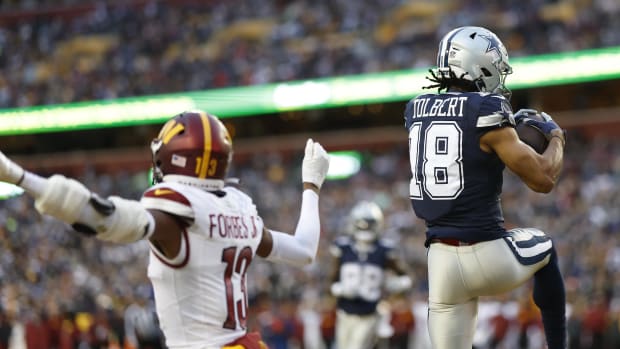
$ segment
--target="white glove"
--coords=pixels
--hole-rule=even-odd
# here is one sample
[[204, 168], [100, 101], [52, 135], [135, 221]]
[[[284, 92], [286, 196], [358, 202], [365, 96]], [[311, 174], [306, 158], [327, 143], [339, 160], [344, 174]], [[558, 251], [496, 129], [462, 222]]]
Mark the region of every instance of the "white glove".
[[389, 277], [386, 281], [386, 289], [390, 292], [400, 292], [405, 291], [411, 288], [412, 284], [412, 279], [406, 275], [396, 276]]
[[357, 290], [353, 287], [348, 287], [343, 284], [344, 283], [338, 282], [334, 282], [331, 286], [330, 290], [333, 295], [337, 297], [350, 298], [355, 298], [358, 294]]
[[7, 182], [13, 184], [17, 184], [22, 178], [24, 174], [24, 169], [20, 166], [15, 163], [8, 158], [0, 151], [0, 181]]
[[311, 139], [308, 139], [305, 150], [305, 154], [302, 165], [302, 182], [306, 182], [314, 184], [319, 188], [322, 186], [329, 168], [329, 157], [327, 153], [319, 143], [315, 142]]

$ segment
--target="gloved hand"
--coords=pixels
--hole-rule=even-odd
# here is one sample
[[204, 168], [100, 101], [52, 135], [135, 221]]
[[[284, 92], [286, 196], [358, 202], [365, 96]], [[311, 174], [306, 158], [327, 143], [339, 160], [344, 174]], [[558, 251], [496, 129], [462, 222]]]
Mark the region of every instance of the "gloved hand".
[[[561, 130], [563, 134], [563, 140], [565, 143], [565, 132], [559, 126], [551, 117], [550, 115], [544, 112], [539, 112], [533, 109], [522, 109], [515, 113], [514, 116], [515, 121], [518, 125], [521, 121], [539, 130], [549, 141], [553, 136], [552, 131], [556, 129]], [[538, 120], [537, 115], [538, 114], [542, 120]]]
[[327, 153], [319, 143], [315, 142], [311, 139], [308, 139], [305, 150], [305, 155], [302, 164], [302, 182], [312, 183], [319, 188], [322, 186], [329, 168], [329, 157]]
[[412, 284], [412, 279], [407, 275], [403, 275], [399, 276], [391, 276], [387, 278], [385, 283], [386, 289], [390, 292], [400, 292], [405, 291], [411, 288]]
[[358, 294], [357, 289], [354, 287], [350, 287], [353, 285], [347, 285], [343, 283], [339, 282], [334, 282], [331, 286], [330, 290], [332, 294], [333, 295], [337, 297], [350, 298], [355, 298]]
[[0, 181], [7, 182], [13, 184], [17, 184], [22, 178], [24, 174], [24, 169], [5, 156], [1, 151], [0, 153]]
[[534, 109], [530, 109], [524, 108], [526, 109], [521, 109], [517, 111], [514, 115], [514, 119], [517, 124], [521, 122], [526, 118], [530, 118], [535, 117], [538, 112], [538, 111]]

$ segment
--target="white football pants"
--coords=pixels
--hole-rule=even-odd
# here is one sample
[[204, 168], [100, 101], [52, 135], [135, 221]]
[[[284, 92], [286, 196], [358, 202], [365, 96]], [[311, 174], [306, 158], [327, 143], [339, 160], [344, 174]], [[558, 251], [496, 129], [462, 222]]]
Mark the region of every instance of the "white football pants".
[[377, 326], [379, 317], [378, 314], [361, 316], [359, 315], [349, 314], [341, 310], [338, 310], [336, 316], [336, 349], [371, 349], [375, 343], [377, 338]]
[[[532, 264], [527, 265], [521, 264], [504, 238], [496, 240], [483, 242], [468, 246], [452, 246], [441, 243], [432, 243], [428, 250], [429, 306], [428, 324], [432, 347], [436, 349], [471, 349], [477, 317], [478, 297], [494, 295], [514, 289], [532, 277], [534, 273], [546, 265], [550, 259], [549, 254]], [[520, 250], [517, 246], [515, 252], [526, 258], [551, 249], [551, 240]], [[543, 235], [542, 231], [535, 229], [517, 229], [517, 240], [527, 240], [533, 236]]]

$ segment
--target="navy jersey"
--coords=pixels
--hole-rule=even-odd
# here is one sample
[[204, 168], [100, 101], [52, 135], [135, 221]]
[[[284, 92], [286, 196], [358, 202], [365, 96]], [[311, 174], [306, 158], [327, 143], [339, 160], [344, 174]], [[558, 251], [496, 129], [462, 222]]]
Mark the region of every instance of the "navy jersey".
[[350, 314], [365, 315], [376, 313], [376, 307], [382, 296], [383, 287], [386, 267], [394, 251], [394, 246], [387, 241], [380, 239], [375, 242], [371, 249], [366, 252], [359, 251], [355, 246], [355, 241], [349, 237], [339, 237], [332, 246], [331, 251], [333, 255], [339, 258], [340, 262], [339, 281], [344, 284], [354, 285], [358, 290], [359, 296], [352, 298], [339, 297], [337, 300], [337, 307], [342, 310]]
[[504, 165], [496, 154], [482, 151], [479, 144], [480, 137], [490, 130], [502, 127], [515, 127], [511, 106], [503, 96], [497, 94], [474, 92], [450, 92], [440, 94], [429, 94], [421, 95], [408, 102], [405, 113], [405, 125], [409, 133], [409, 144], [412, 179], [410, 185], [410, 198], [416, 215], [425, 220], [428, 228], [427, 235], [427, 242], [436, 237], [452, 238], [470, 242], [492, 240], [504, 235], [503, 216], [500, 205]]

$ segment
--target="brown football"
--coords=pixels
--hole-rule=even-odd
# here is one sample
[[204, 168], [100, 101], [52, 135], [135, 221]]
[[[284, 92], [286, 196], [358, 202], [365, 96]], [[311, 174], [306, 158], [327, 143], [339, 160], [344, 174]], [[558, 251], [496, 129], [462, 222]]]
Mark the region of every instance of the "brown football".
[[[516, 131], [521, 141], [527, 144], [540, 154], [542, 154], [546, 149], [549, 143], [547, 139], [543, 133], [538, 129], [523, 122], [521, 122], [516, 125]], [[529, 118], [538, 120], [543, 121], [542, 117], [539, 113], [527, 115]]]

